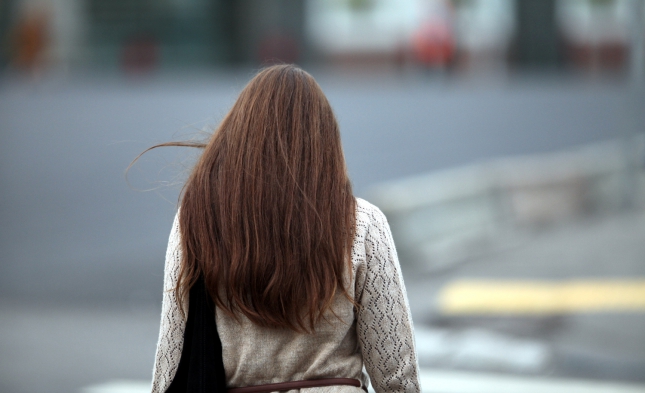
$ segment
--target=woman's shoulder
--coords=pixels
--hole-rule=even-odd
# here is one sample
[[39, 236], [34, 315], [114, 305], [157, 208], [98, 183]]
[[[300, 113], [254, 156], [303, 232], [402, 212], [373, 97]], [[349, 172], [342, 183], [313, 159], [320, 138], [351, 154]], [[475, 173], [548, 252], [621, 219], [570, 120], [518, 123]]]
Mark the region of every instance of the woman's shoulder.
[[387, 224], [387, 220], [385, 216], [381, 210], [376, 206], [365, 200], [357, 197], [356, 200], [356, 218], [358, 226], [374, 226], [374, 225], [379, 226]]

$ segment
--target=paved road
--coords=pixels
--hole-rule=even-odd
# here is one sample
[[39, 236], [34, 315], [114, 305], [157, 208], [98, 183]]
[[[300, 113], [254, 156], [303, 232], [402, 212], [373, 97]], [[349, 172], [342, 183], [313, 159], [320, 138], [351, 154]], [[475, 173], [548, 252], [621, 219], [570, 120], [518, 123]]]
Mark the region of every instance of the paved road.
[[[187, 79], [183, 81], [106, 79], [51, 80], [37, 85], [5, 81], [0, 87], [0, 246], [3, 251], [0, 279], [0, 293], [96, 297], [145, 298], [157, 287], [162, 274], [160, 265], [179, 187], [164, 185], [180, 176], [189, 157], [185, 151], [172, 150], [150, 154], [129, 175], [135, 189], [158, 188], [157, 192], [141, 193], [128, 186], [123, 173], [131, 159], [150, 144], [193, 135], [205, 124], [216, 124], [230, 106], [249, 75], [238, 74]], [[585, 143], [613, 138], [643, 129], [645, 122], [645, 100], [636, 100], [630, 88], [620, 82], [587, 84], [573, 80], [509, 81], [502, 85], [483, 86], [413, 79], [380, 79], [321, 76], [320, 80], [340, 120], [349, 170], [359, 195], [376, 182], [416, 173], [460, 165], [494, 157], [557, 150]]]
[[15, 302], [1, 301], [0, 306], [0, 351], [3, 355], [0, 359], [0, 391], [7, 393], [77, 393], [82, 387], [115, 379], [150, 380], [159, 325], [160, 307], [117, 307], [113, 305], [96, 305], [72, 306], [58, 302], [41, 301]]
[[[605, 279], [644, 279], [645, 273], [645, 210], [595, 218], [581, 222], [571, 223], [540, 232], [505, 250], [473, 259], [443, 271], [424, 274], [418, 271], [408, 271], [407, 284], [415, 325], [460, 333], [462, 339], [439, 342], [439, 349], [421, 348], [429, 355], [420, 363], [427, 366], [439, 366], [474, 367], [477, 362], [479, 367], [491, 371], [496, 369], [569, 377], [639, 381], [645, 382], [645, 310], [642, 300], [645, 293], [642, 288], [626, 296], [614, 292], [618, 300], [637, 301], [630, 310], [610, 307], [597, 311], [575, 310], [563, 312], [536, 312], [529, 308], [544, 306], [545, 299], [536, 302], [526, 298], [512, 298], [512, 291], [502, 304], [490, 304], [489, 312], [451, 313], [443, 307], [441, 300], [453, 283], [468, 280], [496, 280], [513, 284], [521, 280], [536, 280], [561, 286], [572, 280], [584, 280], [600, 287]], [[475, 354], [463, 357], [473, 346], [488, 351], [493, 350], [503, 351], [513, 344], [512, 339], [537, 344], [546, 352], [547, 359], [540, 360], [529, 354], [526, 367], [506, 367], [494, 358]], [[468, 340], [474, 328], [493, 334], [492, 338]], [[520, 312], [500, 313], [494, 308], [506, 305], [518, 308]], [[467, 301], [478, 293], [463, 291], [461, 301]], [[575, 297], [560, 300], [576, 301]], [[520, 363], [519, 355], [513, 361]], [[553, 292], [546, 295], [561, 296]], [[442, 347], [448, 354], [441, 354]], [[515, 296], [521, 296], [516, 289]]]

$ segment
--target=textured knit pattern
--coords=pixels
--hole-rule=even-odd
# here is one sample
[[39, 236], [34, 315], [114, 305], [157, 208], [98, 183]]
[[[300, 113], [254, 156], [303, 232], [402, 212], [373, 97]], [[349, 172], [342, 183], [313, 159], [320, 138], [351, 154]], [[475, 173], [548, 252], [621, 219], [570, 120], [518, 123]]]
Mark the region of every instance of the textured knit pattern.
[[[315, 334], [302, 334], [282, 329], [270, 329], [258, 327], [242, 316], [236, 320], [216, 311], [217, 325], [223, 348], [223, 355], [228, 385], [234, 387], [307, 379], [341, 377], [361, 379], [365, 385], [369, 379], [361, 372], [364, 365], [375, 392], [419, 392], [418, 369], [414, 344], [412, 323], [398, 259], [387, 220], [380, 210], [362, 199], [357, 199], [356, 233], [352, 249], [353, 275], [345, 280], [349, 293], [361, 306], [357, 309], [341, 295], [334, 299], [333, 309], [336, 316], [330, 313], [317, 325]], [[185, 320], [180, 312], [173, 290], [177, 280], [181, 258], [178, 219], [174, 219], [166, 259], [161, 325], [153, 374], [152, 393], [162, 393], [168, 388], [176, 372], [181, 355]], [[301, 389], [303, 393], [319, 393], [334, 392], [361, 393], [361, 388], [345, 386]]]

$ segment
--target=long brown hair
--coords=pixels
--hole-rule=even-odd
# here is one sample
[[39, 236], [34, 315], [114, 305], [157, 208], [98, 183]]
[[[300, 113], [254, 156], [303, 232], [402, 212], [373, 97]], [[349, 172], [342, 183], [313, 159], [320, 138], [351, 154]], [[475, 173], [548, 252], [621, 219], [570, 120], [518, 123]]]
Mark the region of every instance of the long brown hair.
[[204, 147], [204, 151], [185, 184], [180, 204], [179, 218], [183, 256], [176, 293], [182, 305], [190, 289], [201, 273], [216, 305], [231, 316], [241, 313], [257, 325], [311, 332], [330, 307], [335, 296], [342, 295], [350, 299], [343, 280], [351, 271], [350, 253], [355, 229], [355, 201], [346, 169], [337, 121], [323, 92], [311, 75], [293, 65], [277, 65], [262, 70], [248, 84], [209, 141], [205, 144], [173, 142], [160, 145]]

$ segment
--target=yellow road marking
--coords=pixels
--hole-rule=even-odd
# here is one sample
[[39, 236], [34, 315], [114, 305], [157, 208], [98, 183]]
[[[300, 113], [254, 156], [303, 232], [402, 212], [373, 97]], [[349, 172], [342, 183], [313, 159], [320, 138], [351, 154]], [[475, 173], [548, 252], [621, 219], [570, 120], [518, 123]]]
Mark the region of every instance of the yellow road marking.
[[573, 312], [627, 311], [645, 311], [645, 280], [581, 280], [556, 282], [538, 281], [460, 280], [448, 284], [442, 290], [438, 299], [440, 311], [446, 314], [547, 314]]

